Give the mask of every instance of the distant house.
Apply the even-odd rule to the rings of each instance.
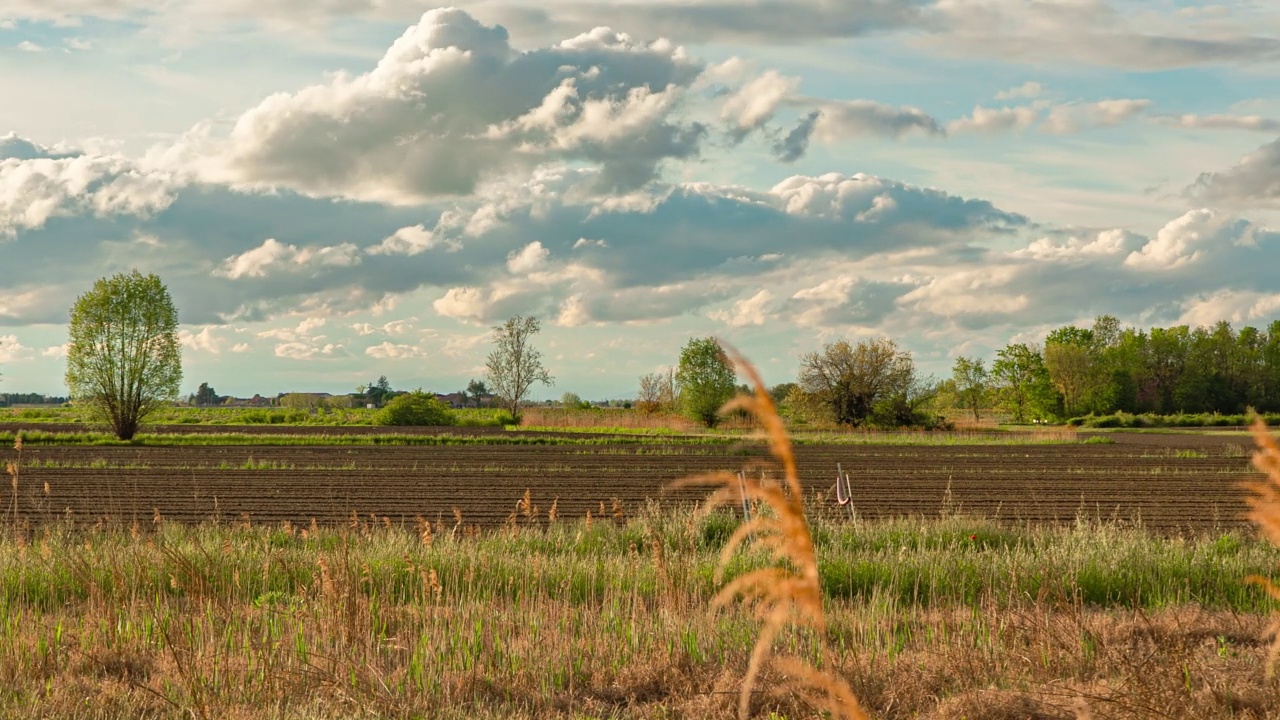
[[[452,392],[447,394],[435,393],[437,399],[455,409],[474,407],[476,406],[476,398],[464,392]],[[493,407],[496,401],[496,396],[489,394],[480,395],[479,402],[479,407]]]
[[[470,396],[461,392],[454,392],[446,394],[434,394],[437,399],[455,409],[468,407],[471,401]]]

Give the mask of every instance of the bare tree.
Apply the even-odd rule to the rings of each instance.
[[[540,324],[536,317],[524,317],[518,315],[493,328],[495,348],[488,357],[486,378],[491,391],[500,398],[503,404],[514,417],[518,417],[520,404],[527,396],[534,383],[554,385],[553,378],[543,366],[541,353],[530,345],[530,339],[540,331]]]
[[[663,372],[651,373],[641,376],[639,390],[637,396],[637,408],[644,412],[656,412],[673,409],[675,402],[674,377],[674,369]]]

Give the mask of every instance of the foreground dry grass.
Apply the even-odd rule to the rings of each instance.
[[[371,525],[337,530],[168,526],[73,531],[52,527],[0,541],[0,716],[28,718],[239,718],[438,717],[461,718],[727,718],[735,716],[741,682],[757,637],[756,623],[744,609],[708,614],[724,516],[694,522],[688,513],[653,513],[619,526],[600,522],[518,530],[484,538],[452,538],[447,527],[429,534]],[[775,649],[806,659],[846,680],[873,718],[999,719],[1074,718],[1078,698],[1085,698],[1095,718],[1232,718],[1280,716],[1280,686],[1266,678],[1266,613],[1234,607],[1225,576],[1272,562],[1246,540],[1237,553],[1254,558],[1245,567],[1224,561],[1223,593],[1159,565],[1116,567],[1203,597],[1214,610],[1183,602],[1156,609],[1135,596],[1104,606],[1084,604],[1076,578],[1042,584],[1034,596],[1008,591],[1021,582],[1003,553],[1047,553],[1052,543],[1076,547],[1092,536],[1127,558],[1126,531],[1080,528],[1049,532],[1023,549],[965,548],[963,542],[935,547],[937,564],[974,562],[995,568],[976,597],[924,585],[915,601],[887,581],[826,601],[827,651],[820,659],[811,630],[784,631]],[[954,520],[849,529],[872,559],[898,553],[909,566],[922,548],[870,548],[916,533],[924,548],[966,522]],[[767,664],[751,698],[754,717],[815,718],[816,714]],[[732,577],[768,562],[758,551],[729,568]],[[846,547],[828,538],[818,562],[836,566],[831,554]],[[1224,544],[1211,538],[1183,550],[1198,555]],[[820,536],[841,532],[839,527],[818,526]]]

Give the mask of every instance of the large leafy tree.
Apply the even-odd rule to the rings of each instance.
[[[513,417],[518,417],[520,405],[536,382],[549,386],[554,384],[554,380],[542,363],[541,353],[531,346],[531,338],[540,331],[540,323],[536,317],[524,317],[518,315],[493,328],[494,349],[488,357],[486,378],[490,390],[501,399],[503,404]]]
[[[720,409],[736,392],[736,373],[718,341],[713,338],[691,339],[682,349],[675,377],[675,384],[679,387],[680,404],[686,416],[708,427],[714,427],[718,422]]]
[[[1093,400],[1105,387],[1107,378],[1101,364],[1095,335],[1091,330],[1070,326],[1064,326],[1051,332],[1046,339],[1043,357],[1051,382],[1061,395],[1065,412],[1069,417],[1094,408]]]
[[[831,418],[839,424],[857,426],[865,423],[879,404],[893,398],[918,398],[915,368],[910,353],[901,350],[893,340],[886,338],[872,338],[853,345],[844,339],[827,344],[821,352],[811,352],[802,357],[798,384],[804,392],[829,410]]]
[[[121,440],[132,439],[146,417],[160,405],[177,398],[182,377],[180,345],[177,336],[178,315],[167,288],[155,274],[144,275],[136,271],[98,280],[88,292],[78,298],[71,309],[70,318],[66,381],[73,399],[86,407],[94,418],[107,424]]]

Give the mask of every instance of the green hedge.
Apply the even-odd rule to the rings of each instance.
[[[1100,416],[1090,415],[1070,419],[1067,424],[1072,427],[1095,428],[1170,428],[1193,427],[1232,427],[1247,426],[1251,424],[1253,416],[1246,414],[1232,414],[1204,413],[1160,415],[1154,414],[1135,414],[1118,412],[1113,414]],[[1270,413],[1261,415],[1268,426],[1280,426],[1280,414]]]

